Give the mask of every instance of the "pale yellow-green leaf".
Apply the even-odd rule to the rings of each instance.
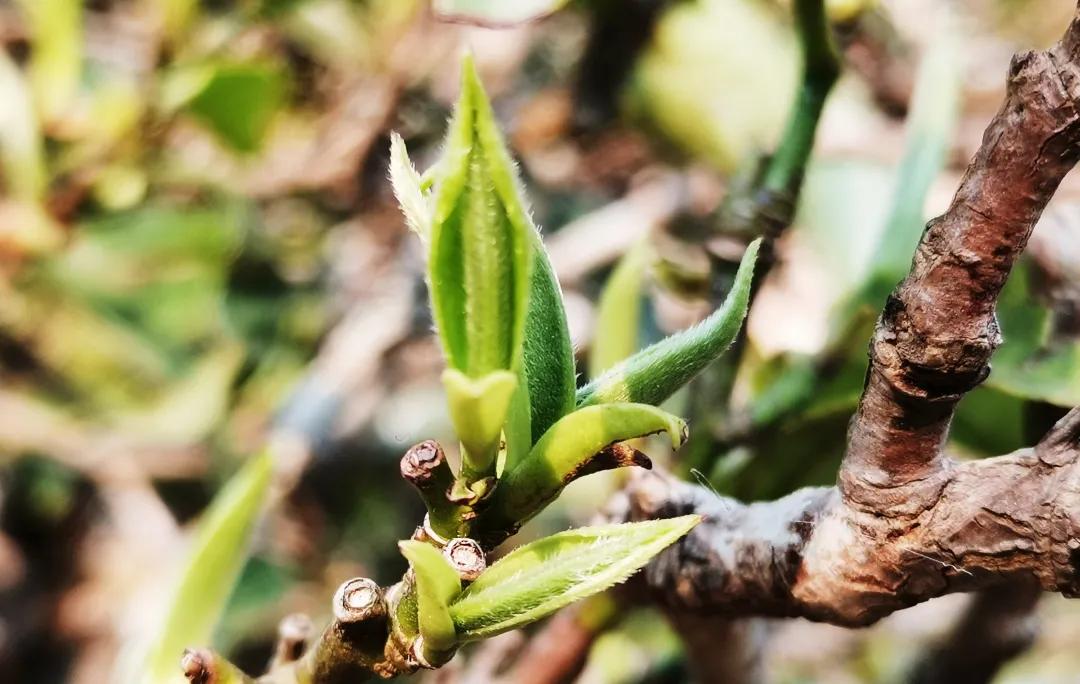
[[[474,379],[452,368],[445,370],[442,377],[447,396],[449,410],[458,438],[464,447],[463,461],[465,469],[476,474],[484,474],[490,471],[498,451],[500,438],[518,382],[516,374],[509,371],[496,371]]]
[[[435,657],[452,649],[457,643],[456,630],[449,611],[449,604],[461,593],[461,585],[459,576],[440,551],[426,542],[404,541],[399,543],[402,554],[408,559],[416,577],[416,584],[419,631],[423,641],[424,651]]]
[[[690,154],[709,160],[723,170],[733,172],[746,158],[762,149],[770,149],[779,136],[795,92],[798,75],[798,54],[792,29],[785,25],[783,13],[758,0],[702,0],[674,4],[660,19],[648,47],[639,61],[627,103]]]
[[[487,638],[534,622],[578,600],[606,589],[624,580],[649,562],[655,555],[687,533],[702,520],[699,516],[691,515],[672,519],[598,526],[567,531],[537,541],[516,549],[490,567],[451,604],[450,611],[460,640],[465,641]]]
[[[251,535],[260,514],[272,478],[273,456],[268,450],[250,460],[222,489],[198,522],[191,548],[157,635],[140,671],[138,681],[144,684],[162,684],[185,681],[177,666],[184,648],[208,642],[247,559]]]

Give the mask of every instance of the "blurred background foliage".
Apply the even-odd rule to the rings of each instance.
[[[401,132],[421,169],[435,157],[456,86],[456,56],[465,45],[474,52],[522,171],[564,289],[583,379],[709,311],[751,236],[722,220],[721,200],[778,141],[799,77],[798,50],[784,0],[577,0],[547,19],[500,30],[439,22],[423,0],[0,0],[0,466],[0,669],[11,682],[106,682],[166,620],[166,603],[191,548],[191,523],[240,464],[269,442],[275,463],[269,509],[212,642],[252,672],[267,662],[278,618],[298,609],[325,618],[334,586],[354,574],[388,580],[405,567],[394,541],[409,535],[423,509],[397,475],[397,459],[412,442],[448,434],[418,246],[405,228],[386,180],[390,130]],[[868,334],[890,288],[905,272],[925,219],[942,211],[1001,96],[1010,53],[1052,43],[1071,14],[1071,0],[837,0],[828,4],[846,68],[825,109],[794,225],[779,245],[780,263],[761,287],[740,352],[672,400],[674,410],[691,418],[692,441],[675,460],[650,445],[658,460],[725,493],[754,500],[833,480],[864,375]],[[1080,189],[1070,177],[1044,219],[999,306],[1004,343],[988,382],[964,400],[953,431],[953,450],[967,458],[998,454],[1032,443],[1080,394]],[[777,625],[766,661],[772,682],[899,681],[913,659],[952,623],[961,600],[948,598],[897,616],[868,631],[852,632],[801,623]],[[592,601],[582,610],[598,637],[578,682],[684,681],[678,642],[654,613]],[[1067,681],[1080,667],[1070,645],[1080,631],[1080,611],[1046,599],[1043,638],[1000,681]],[[523,534],[532,537],[587,520],[620,480],[614,473],[576,485]],[[471,681],[469,660],[439,676]]]

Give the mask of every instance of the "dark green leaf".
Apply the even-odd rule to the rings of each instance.
[[[576,384],[574,352],[569,333],[560,287],[538,233],[533,248],[533,262],[524,343],[524,371],[526,376],[531,417],[531,442],[538,440],[548,428],[574,408]]]

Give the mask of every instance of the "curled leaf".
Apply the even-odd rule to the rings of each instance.
[[[662,402],[687,383],[727,349],[734,340],[740,329],[748,308],[750,289],[760,240],[755,240],[748,247],[739,266],[732,288],[721,307],[696,326],[675,334],[641,351],[609,370],[577,392],[577,402],[579,407],[612,402],[633,402],[656,405]]]
[[[439,550],[427,543],[416,541],[401,541],[399,546],[403,555],[408,559],[415,574],[419,632],[423,640],[422,656],[434,666],[451,651],[457,643],[456,631],[449,612],[449,604],[461,593],[461,584],[458,574]]]
[[[596,471],[605,463],[613,467],[632,464],[643,465],[648,461],[633,455],[604,453],[605,448],[618,442],[660,432],[667,432],[675,449],[686,439],[686,424],[681,419],[655,407],[643,404],[612,403],[582,408],[564,417],[552,426],[535,445],[525,460],[504,475],[496,492],[496,508],[505,521],[520,523],[529,519],[555,498],[568,483],[581,476]]]
[[[518,383],[517,375],[509,371],[495,371],[475,380],[454,369],[446,369],[442,377],[446,389],[450,415],[459,439],[464,447],[463,470],[482,476],[488,474],[492,470],[499,447],[500,438]]]
[[[691,530],[702,518],[690,515],[671,519],[581,528],[553,535],[516,549],[483,572],[450,606],[450,613],[460,641],[483,639],[523,626],[543,618],[573,602],[604,590],[626,579],[646,564],[658,553]]]
[[[530,247],[533,229],[522,202],[514,169],[470,57],[463,61],[462,92],[454,112],[443,158],[438,167],[432,223],[429,270],[432,310],[449,366],[472,377],[480,377],[493,371],[517,368],[520,359],[529,285]]]

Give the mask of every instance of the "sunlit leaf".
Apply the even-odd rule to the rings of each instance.
[[[594,340],[589,355],[589,372],[591,377],[597,377],[610,368],[631,356],[639,347],[642,289],[650,252],[649,243],[641,242],[631,249],[620,261],[607,281],[598,303]]]
[[[433,4],[437,14],[442,17],[454,20],[490,26],[490,25],[505,26],[532,20],[554,12],[566,4],[567,0],[434,0]]]
[[[522,202],[515,171],[470,57],[463,59],[461,95],[455,109],[443,157],[437,169],[429,264],[430,291],[434,318],[450,367],[477,378],[495,370],[516,369],[520,362],[528,293],[532,226]]]
[[[724,352],[734,340],[740,329],[747,312],[751,282],[760,241],[755,241],[749,245],[737,271],[731,290],[720,308],[699,324],[669,337],[639,352],[595,379],[577,393],[577,404],[581,406],[611,402],[631,402],[657,405],[672,395]]]
[[[623,581],[646,564],[651,558],[684,535],[700,522],[700,516],[691,515],[671,519],[583,528],[556,534],[516,549],[489,568],[451,604],[450,610],[459,639],[465,641],[486,638],[536,621],[578,600],[601,591]]]
[[[496,492],[496,506],[503,515],[520,523],[538,512],[570,482],[582,475],[591,472],[590,461],[606,447],[617,442],[666,431],[674,448],[680,447],[686,438],[686,424],[681,419],[653,406],[642,404],[608,403],[579,409],[559,420],[541,438],[522,462],[504,475]],[[611,465],[630,465],[626,462]]]
[[[403,541],[398,544],[404,556],[409,560],[416,577],[419,632],[423,640],[424,651],[435,657],[452,649],[457,642],[456,630],[449,611],[449,605],[461,592],[461,585],[459,576],[440,551],[427,543],[416,541]]]
[[[259,517],[271,479],[273,460],[268,450],[253,458],[235,475],[216,497],[199,522],[192,546],[167,612],[139,680],[148,684],[184,681],[178,669],[179,658],[184,648],[194,644],[207,643],[247,558],[251,533]]]

